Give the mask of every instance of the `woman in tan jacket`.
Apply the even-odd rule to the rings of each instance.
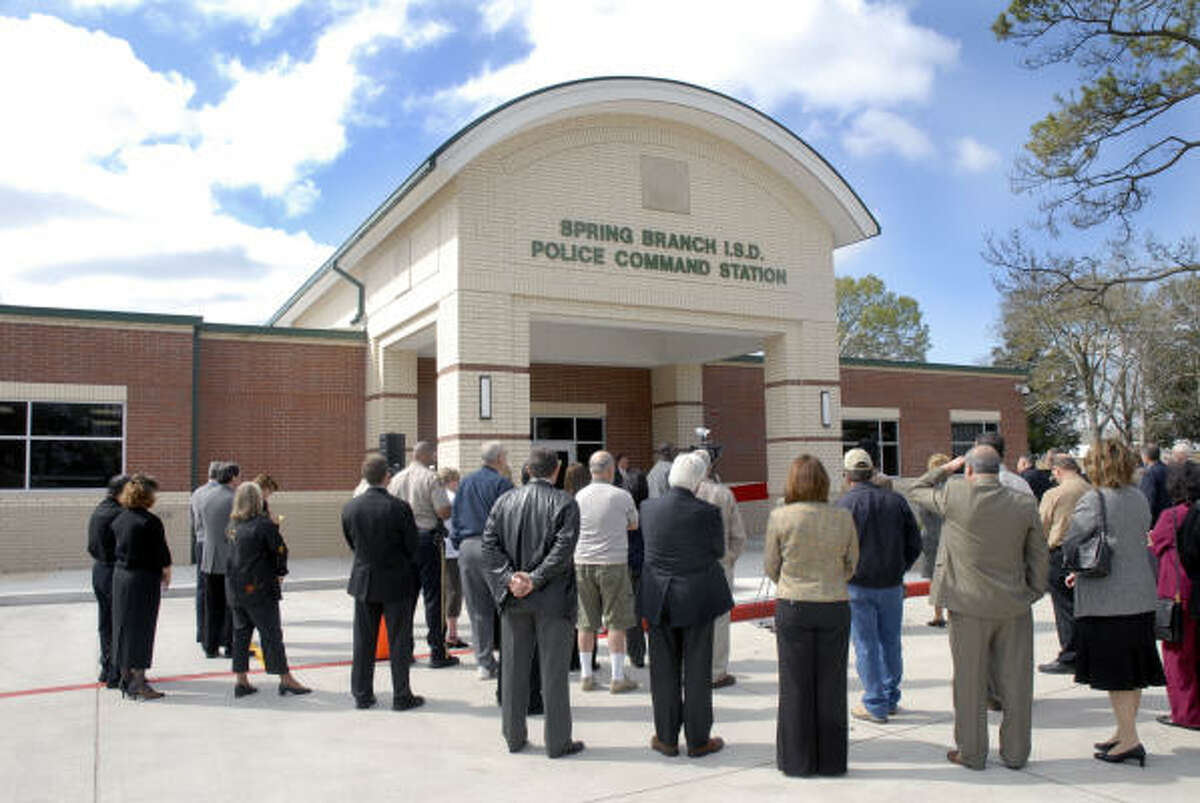
[[[847,582],[854,573],[858,559],[858,536],[850,512],[827,504],[830,480],[819,459],[806,454],[795,459],[790,467],[785,488],[784,505],[772,511],[767,524],[764,564],[766,574],[778,585],[775,619],[779,669],[779,693],[777,735],[777,765],[785,775],[796,776],[845,774],[847,766],[847,668],[850,621]]]

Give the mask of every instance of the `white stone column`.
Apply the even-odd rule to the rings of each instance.
[[[654,447],[665,441],[682,448],[698,441],[694,429],[704,424],[703,389],[703,366],[699,364],[672,364],[655,367],[651,372],[652,412],[652,428]]]
[[[511,296],[471,291],[458,291],[440,301],[437,324],[438,456],[440,466],[454,466],[464,473],[475,470],[479,465],[480,444],[489,440],[499,440],[507,447],[515,481],[530,449],[529,315]],[[489,377],[491,387],[491,418],[482,418],[480,409],[481,377]]]
[[[417,438],[418,404],[417,352],[393,346],[383,347],[376,340],[370,339],[367,351],[366,392],[366,450],[379,449],[379,435],[386,432],[404,433],[407,451],[409,455]]]
[[[764,394],[768,490],[772,498],[782,495],[789,467],[795,457],[806,452],[819,458],[829,473],[832,489],[841,487],[841,438],[840,385],[835,322],[798,322],[789,325],[786,331],[768,338],[765,345]],[[830,393],[830,426],[824,426],[821,420],[821,391]]]

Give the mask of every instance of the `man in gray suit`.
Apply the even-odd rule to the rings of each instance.
[[[1004,710],[1000,733],[1000,755],[1006,766],[1016,769],[1025,765],[1031,749],[1031,718],[1033,683],[1033,639],[1031,605],[1047,590],[1048,550],[1034,496],[1008,489],[1000,483],[1000,456],[993,447],[982,445],[919,478],[910,492],[911,501],[943,517],[944,523],[931,589],[931,603],[949,611],[949,637],[954,670],[953,689],[956,749],[948,751],[947,760],[977,770],[984,769],[988,748],[987,719],[989,676]],[[966,479],[946,479],[966,463]]]
[[[226,564],[230,553],[230,544],[227,533],[235,493],[234,486],[241,470],[236,463],[224,463],[218,472],[217,485],[199,500],[198,511],[204,535],[204,544],[201,558],[200,571],[204,584],[205,610],[202,646],[208,658],[217,658],[221,646],[229,654],[232,633],[231,610],[226,604],[225,581]]]
[[[204,499],[211,490],[219,485],[217,478],[222,465],[221,461],[214,460],[210,462],[208,470],[208,481],[194,490],[189,499],[189,525],[191,533],[191,558],[196,567],[195,613],[196,617],[196,642],[203,644],[204,620],[204,583],[200,566],[205,537],[200,510]]]

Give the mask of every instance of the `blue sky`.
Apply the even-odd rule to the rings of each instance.
[[[1077,77],[1073,67],[1025,71],[1020,48],[995,41],[988,28],[1004,3],[979,1],[747,0],[738,4],[667,0],[491,0],[484,2],[397,0],[0,0],[0,105],[7,121],[0,134],[0,303],[200,314],[213,321],[261,323],[425,156],[470,118],[524,91],[591,74],[643,74],[679,79],[715,88],[757,106],[800,134],[849,180],[883,226],[882,236],[837,253],[838,274],[878,273],[892,289],[917,298],[932,330],[932,361],[971,363],[987,360],[997,300],[981,250],[987,232],[1002,233],[1037,217],[1036,199],[1011,194],[1008,175],[1030,126]],[[1195,232],[1197,168],[1189,164],[1156,187],[1156,203],[1139,222],[1165,238]],[[1095,249],[1106,232],[1068,233],[1055,249]]]

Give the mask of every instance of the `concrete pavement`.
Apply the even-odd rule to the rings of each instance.
[[[1001,799],[1006,801],[1195,800],[1200,791],[1200,733],[1168,728],[1153,721],[1167,707],[1162,689],[1148,690],[1138,722],[1150,756],[1147,767],[1105,765],[1092,759],[1091,742],[1107,737],[1113,723],[1105,695],[1074,684],[1070,677],[1037,675],[1032,761],[1021,772],[1004,769],[994,754],[998,715],[992,715],[993,754],[987,772],[973,772],[948,764],[943,756],[951,743],[950,662],[945,632],[924,626],[930,612],[924,597],[905,601],[903,714],[880,726],[851,720],[850,772],[844,779],[788,780],[774,768],[776,666],[773,633],[753,622],[733,625],[733,663],[738,685],[715,693],[716,732],[729,742],[725,751],[703,759],[665,758],[647,749],[652,730],[647,670],[631,670],[642,688],[626,695],[579,691],[577,675],[571,677],[575,735],[588,744],[580,756],[551,761],[542,753],[541,718],[531,718],[531,748],[516,756],[505,752],[491,683],[478,682],[469,656],[458,669],[431,670],[421,662],[413,669],[412,687],[430,701],[419,711],[355,710],[348,693],[351,601],[340,589],[286,591],[283,604],[285,638],[293,669],[316,693],[304,698],[278,697],[272,677],[253,675],[261,693],[235,702],[228,660],[206,660],[195,643],[192,600],[173,596],[162,603],[152,678],[167,697],[153,704],[122,701],[117,692],[92,688],[39,692],[39,688],[86,685],[95,678],[95,606],[87,602],[5,606],[0,615],[0,801],[183,801],[248,799],[256,801],[601,800],[724,801],[829,795],[847,801]],[[1048,600],[1035,608],[1037,660],[1054,655],[1054,629]],[[745,600],[757,592],[759,555],[749,554],[739,563],[738,598]],[[387,667],[378,665],[375,690],[382,702],[390,699]],[[850,704],[857,700],[857,684],[851,668]]]

